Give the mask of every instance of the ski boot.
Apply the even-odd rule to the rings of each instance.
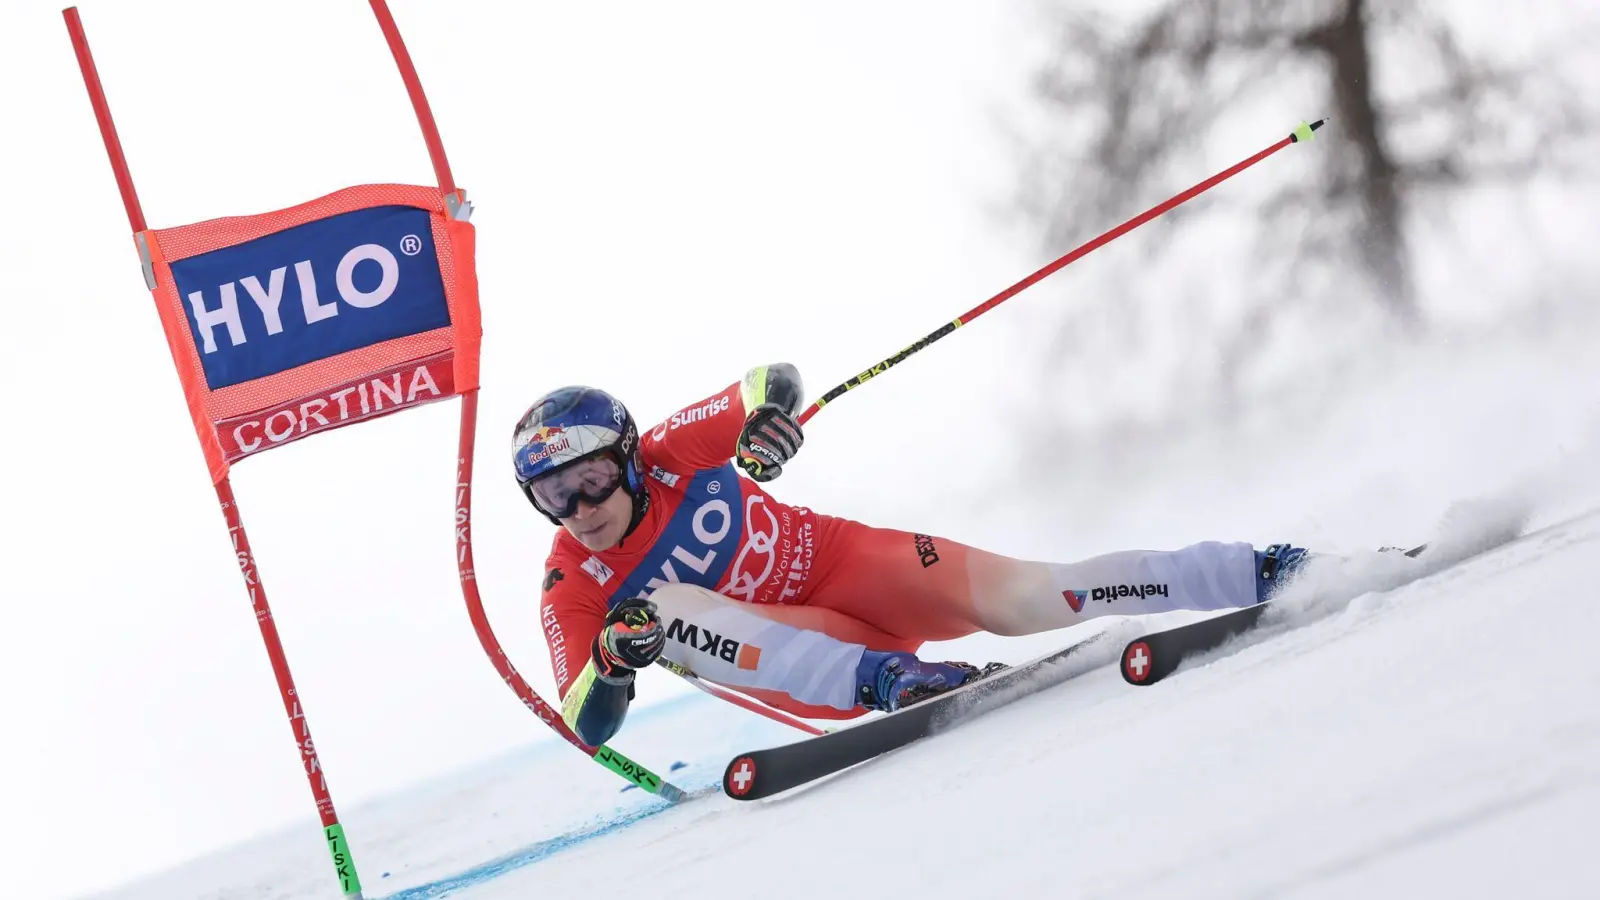
[[[1379,570],[1390,573],[1379,580],[1398,578],[1397,584],[1420,576],[1416,563],[1408,562],[1422,557],[1429,545],[1425,543],[1411,548],[1385,546],[1378,548],[1377,555],[1393,563],[1373,571],[1367,556],[1348,557],[1322,553],[1315,553],[1287,544],[1274,544],[1255,552],[1257,572],[1257,602],[1263,602],[1276,596],[1291,582],[1302,574],[1306,563],[1315,560],[1331,563],[1359,563],[1357,569],[1335,579],[1336,583],[1354,578],[1371,581]]]
[[[1293,579],[1300,568],[1312,556],[1303,548],[1294,547],[1288,544],[1274,544],[1255,552],[1257,575],[1256,587],[1257,593],[1257,602],[1265,602],[1277,594]]]
[[[1001,663],[991,663],[981,668],[962,662],[926,662],[909,653],[890,653],[865,650],[857,669],[857,699],[859,704],[869,709],[891,712],[988,676],[1007,667]]]

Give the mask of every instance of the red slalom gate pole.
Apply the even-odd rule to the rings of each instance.
[[[1323,119],[1309,124],[1302,123],[1291,134],[1265,149],[1132,218],[1065,254],[966,313],[942,326],[908,347],[833,388],[807,408],[799,419],[802,424],[808,421],[824,406],[916,353],[1078,259],[1219,184],[1293,143],[1309,141],[1327,119]]]
[[[455,536],[459,578],[469,617],[480,644],[501,678],[524,705],[557,734],[597,762],[640,787],[673,803],[688,799],[688,793],[608,746],[590,747],[581,741],[555,708],[541,698],[514,667],[490,625],[476,581],[471,536],[471,494],[478,401],[477,389],[462,393],[456,487]],[[461,203],[437,126],[409,53],[385,0],[369,0],[404,82],[429,151],[441,193],[445,195],[447,204]]]
[[[475,574],[471,535],[471,495],[478,396],[475,390],[462,394],[456,491],[455,536],[460,583],[471,621],[483,649],[503,681],[530,711],[565,740],[602,765],[647,791],[674,803],[689,799],[690,794],[605,744],[595,747],[585,744],[566,723],[560,713],[536,694],[513,665],[493,631],[484,609]]]
[[[301,757],[344,897],[362,900],[360,880],[322,768],[267,599],[229,481],[225,475],[214,486],[287,715]],[[77,9],[73,7],[62,11],[134,235],[144,232],[146,225],[131,176]]]
[[[288,718],[296,739],[327,842],[344,895],[359,900],[362,896],[361,884],[342,825],[339,821],[321,764],[314,746],[308,720],[303,711],[287,660],[228,478],[224,477],[215,487],[233,546]]]
[[[380,25],[413,104],[414,110],[423,133],[441,192],[447,194],[455,192],[455,184],[436,124],[411,58],[385,0],[368,0]]]
[[[63,9],[63,15],[80,68],[128,217],[132,231],[136,233],[144,231],[146,227],[142,210],[98,74],[76,6]]]

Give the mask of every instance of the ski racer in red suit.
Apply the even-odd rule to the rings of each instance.
[[[1122,551],[1070,564],[1018,561],[939,537],[878,528],[779,502],[760,485],[780,475],[801,445],[802,384],[793,366],[780,364],[752,368],[742,381],[680,411],[641,434],[625,406],[598,388],[564,387],[536,401],[515,427],[513,457],[519,484],[534,506],[560,527],[545,566],[541,615],[566,722],[585,743],[598,746],[621,728],[637,671],[663,657],[707,680],[738,690],[791,713],[814,718],[849,718],[873,709],[889,711],[979,678],[1000,667],[923,661],[914,654],[923,641],[951,639],[981,631],[1013,636],[1067,627],[1098,615],[1217,609],[1258,603],[1276,589],[1304,559],[1304,550],[1279,544],[1258,552],[1250,544],[1206,542],[1172,551]]]

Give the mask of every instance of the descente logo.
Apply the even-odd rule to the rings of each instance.
[[[231,462],[257,452],[324,430],[387,414],[412,406],[454,395],[453,354],[447,353],[377,373],[367,378],[253,413],[216,422],[216,430],[225,458]]]
[[[653,433],[656,440],[661,440],[668,432],[690,424],[708,419],[731,408],[731,396],[721,396],[696,407],[692,407],[675,413],[657,426]]]

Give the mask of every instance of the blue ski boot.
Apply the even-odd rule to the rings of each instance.
[[[1303,564],[1312,556],[1303,548],[1294,547],[1288,544],[1273,544],[1262,550],[1257,550],[1255,554],[1257,573],[1257,602],[1265,602],[1281,591],[1294,577]]]
[[[960,662],[924,662],[911,653],[890,653],[865,650],[857,669],[857,699],[859,704],[869,709],[891,712],[982,678],[1006,668],[1002,663],[991,663],[982,668]]]

